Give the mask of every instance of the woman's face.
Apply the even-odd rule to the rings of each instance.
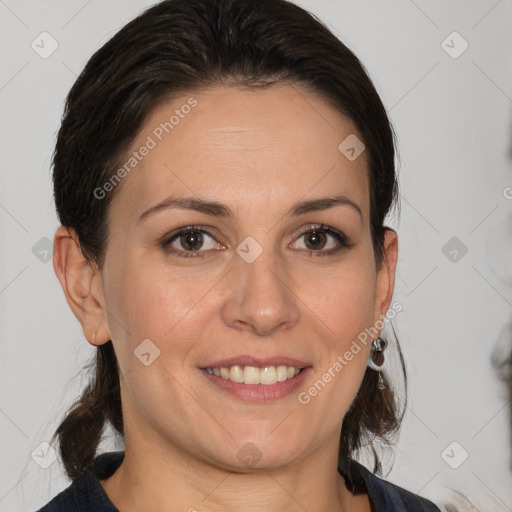
[[[365,372],[371,340],[338,371],[332,369],[364,329],[370,327],[386,313],[391,298],[396,260],[396,233],[390,232],[386,239],[387,263],[377,272],[369,229],[369,190],[366,154],[338,148],[347,137],[362,136],[325,101],[298,87],[280,86],[258,91],[216,87],[164,103],[149,116],[126,158],[125,172],[109,211],[109,235],[105,264],[100,276],[100,301],[105,320],[98,332],[96,344],[112,339],[121,369],[121,387],[127,445],[146,444],[157,454],[181,452],[224,468],[274,467],[301,460],[327,444],[338,443],[343,417],[354,399]],[[298,204],[340,196],[344,200],[303,207],[296,211]],[[259,379],[274,382],[277,377],[286,381],[269,384],[234,383],[231,379]],[[308,390],[330,369],[331,379],[311,394]],[[222,376],[211,375],[206,368],[223,367]],[[281,366],[304,368],[297,376],[287,379],[295,371]],[[178,230],[194,225],[194,229],[176,236]],[[185,203],[170,203],[187,197]]]

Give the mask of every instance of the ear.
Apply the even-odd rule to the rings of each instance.
[[[398,254],[398,237],[396,231],[386,226],[383,250],[383,259],[377,273],[376,292],[376,296],[374,308],[374,314],[373,325],[386,314],[390,306],[393,294],[395,281],[395,276]]]
[[[54,237],[53,263],[54,269],[62,287],[67,301],[74,314],[80,322],[85,336],[91,345],[98,346],[110,340],[111,336],[108,327],[103,290],[100,273],[93,263],[94,271],[82,253],[76,232],[71,228],[60,226],[57,230]]]

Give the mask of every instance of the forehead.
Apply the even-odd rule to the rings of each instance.
[[[368,214],[368,178],[366,151],[354,160],[347,157],[345,140],[362,139],[354,125],[323,99],[295,85],[280,85],[261,90],[249,90],[231,87],[215,87],[186,94],[160,104],[148,116],[124,161],[126,172],[114,201],[125,217],[132,218],[145,208],[171,194],[195,195],[229,204],[241,214],[250,206],[252,215],[264,214],[274,207],[287,207],[300,199],[343,193],[360,205],[365,218]],[[258,204],[262,211],[254,209]]]

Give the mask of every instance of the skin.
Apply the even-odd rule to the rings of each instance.
[[[354,126],[323,99],[296,86],[281,85],[257,91],[217,87],[188,94],[159,106],[146,120],[131,150],[139,148],[155,128],[193,95],[198,105],[123,179],[112,202],[108,220],[110,230],[104,268],[90,267],[80,251],[75,233],[59,226],[54,238],[54,267],[67,299],[89,342],[97,346],[111,339],[121,367],[121,387],[126,445],[124,462],[112,477],[100,482],[113,503],[124,512],[155,510],[258,511],[371,511],[367,495],[352,496],[337,471],[337,456],[342,420],[355,397],[365,371],[370,350],[370,342],[306,406],[298,403],[297,392],[274,402],[252,404],[231,396],[210,383],[197,368],[219,359],[244,354],[262,357],[283,355],[307,361],[314,368],[300,391],[307,390],[350,346],[360,332],[374,325],[391,305],[398,248],[396,231],[386,231],[383,266],[376,270],[370,232],[368,173],[366,154],[350,162],[337,147],[350,134],[358,134]],[[221,218],[191,210],[167,208],[138,223],[139,215],[171,194],[201,197],[227,204],[234,212],[233,218]],[[201,257],[180,258],[159,246],[159,239],[193,223],[205,229]],[[359,206],[363,217],[353,208],[343,204],[297,216],[285,214],[298,201],[343,194]],[[299,234],[311,224],[322,224],[343,232],[354,245],[331,255],[318,255],[339,244],[329,233],[312,251],[311,236]],[[234,250],[249,235],[264,249],[256,260],[249,264]],[[144,339],[151,339],[161,354],[147,367],[133,353]],[[245,443],[254,443],[262,456],[251,468],[236,456]],[[178,238],[171,244],[176,250],[187,251]]]

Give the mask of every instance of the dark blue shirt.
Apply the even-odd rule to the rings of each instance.
[[[110,500],[101,485],[100,480],[110,477],[120,465],[124,458],[124,451],[101,453],[94,460],[90,468],[86,470],[65,489],[36,512],[119,512]],[[440,512],[439,508],[430,501],[376,476],[359,463],[350,459],[339,457],[338,472],[344,477],[347,489],[356,494],[367,492],[369,496],[372,512]]]

